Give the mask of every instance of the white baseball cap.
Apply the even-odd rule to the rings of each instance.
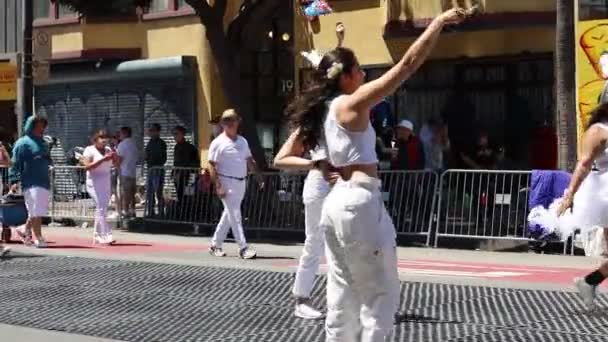
[[[401,120],[397,125],[397,127],[400,127],[408,129],[412,131],[414,130],[414,125],[411,121],[407,120]]]

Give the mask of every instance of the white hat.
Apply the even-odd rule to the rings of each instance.
[[[412,131],[414,130],[414,125],[411,121],[407,120],[401,120],[397,125],[397,127],[399,127],[408,129]]]

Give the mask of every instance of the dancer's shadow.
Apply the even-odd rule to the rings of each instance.
[[[296,260],[296,258],[294,257],[290,257],[272,256],[256,256],[255,260],[256,259],[263,260]]]
[[[427,317],[422,315],[418,315],[413,313],[408,313],[400,312],[395,315],[395,324],[410,323],[439,323],[443,324],[450,323],[458,323],[460,322],[446,320],[432,317]]]
[[[42,258],[46,257],[43,255],[25,254],[19,253],[12,251],[11,250],[8,254],[1,258],[0,257],[0,261],[7,261],[15,259],[28,259],[38,258]]]

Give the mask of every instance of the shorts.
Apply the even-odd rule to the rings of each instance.
[[[44,217],[48,215],[49,203],[49,190],[41,187],[32,187],[24,190],[24,196],[26,207],[28,211],[28,217],[33,218]]]
[[[121,194],[126,197],[129,198],[134,197],[135,193],[136,193],[137,185],[136,178],[134,177],[129,177],[121,176],[120,178]]]

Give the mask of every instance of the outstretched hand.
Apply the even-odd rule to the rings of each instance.
[[[564,215],[567,211],[573,207],[573,199],[571,195],[568,194],[563,197],[561,202],[558,207],[557,212],[558,217],[560,217]]]
[[[439,18],[440,18],[445,25],[458,24],[459,24],[465,20],[468,16],[468,11],[462,8],[453,8],[441,14]]]

